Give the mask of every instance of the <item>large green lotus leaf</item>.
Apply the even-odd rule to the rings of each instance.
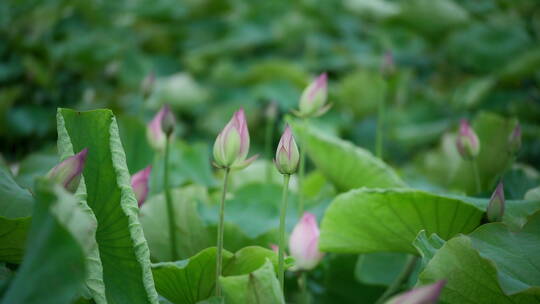
[[[500,80],[507,82],[515,82],[527,77],[537,72],[540,65],[540,47],[536,47],[527,50],[518,56],[514,58],[501,69],[498,74]]]
[[[126,156],[126,161],[130,174],[133,174],[152,164],[154,157],[154,152],[148,142],[146,135],[147,129],[145,124],[139,118],[132,116],[125,115],[118,117],[118,122],[121,140]]]
[[[423,270],[427,264],[433,257],[440,248],[444,245],[445,241],[441,239],[438,235],[433,233],[428,237],[425,230],[421,230],[418,234],[416,238],[413,243],[413,245],[417,250],[421,257],[421,269]]]
[[[220,278],[220,283],[222,286],[226,303],[237,304],[251,303],[258,304],[277,304],[279,303],[286,304],[273,266],[271,262],[267,260],[263,266],[256,270],[248,274]]]
[[[94,245],[86,232],[96,228],[77,203],[75,197],[67,193],[59,186],[53,186],[42,180],[38,180],[35,189],[36,201],[28,241],[26,253],[22,264],[2,300],[1,304],[27,303],[54,304],[71,303],[77,294],[82,291],[86,271],[85,262],[85,253]]]
[[[251,238],[247,235],[244,232],[239,226],[233,223],[227,222],[226,221],[224,231],[224,248],[232,252],[235,252],[245,247],[250,246],[259,246],[269,248],[271,244],[278,244],[278,227],[267,232],[254,238]],[[212,246],[217,243],[217,224],[214,224],[207,226],[210,233],[211,241]]]
[[[526,291],[531,292],[539,296],[538,300],[540,300],[540,212],[534,214],[523,228],[517,231],[511,231],[507,226],[502,223],[493,223],[482,226],[469,235],[472,241],[472,245],[479,253],[483,258],[491,260],[495,265],[498,271],[498,278],[502,289],[506,294],[511,295]]]
[[[440,298],[442,303],[477,303],[481,304],[516,303],[520,304],[539,303],[540,295],[540,288],[536,286],[514,294],[505,294],[505,288],[519,286],[524,275],[533,272],[533,277],[524,280],[529,284],[533,280],[538,280],[538,233],[538,227],[529,227],[537,235],[530,239],[519,233],[514,235],[505,233],[501,236],[494,235],[502,224],[487,224],[494,227],[482,227],[479,234],[473,233],[474,237],[470,237],[463,235],[454,238],[445,243],[437,252],[420,275],[418,282],[422,285],[434,282],[444,278],[447,282]],[[534,261],[520,261],[507,270],[508,263],[499,260],[517,252],[518,256],[512,256],[510,261],[515,261],[536,253]],[[519,252],[521,248],[510,248],[510,252],[506,252],[508,243],[514,246],[526,245],[526,249],[532,249],[531,254]],[[503,246],[495,248],[490,245],[494,243]],[[534,269],[522,269],[525,267],[534,267]],[[485,257],[494,258],[496,260],[490,260]],[[483,238],[480,242],[477,238]]]
[[[197,210],[197,206],[201,201],[203,202],[208,200],[205,188],[197,186],[188,186],[183,188],[173,189],[172,194],[176,228],[176,242],[180,258],[185,259],[194,255],[203,249],[211,246],[216,243],[211,241],[211,237],[207,228],[200,217]],[[169,233],[169,224],[166,201],[164,195],[162,194],[153,197],[144,203],[140,212],[140,221],[150,248],[151,256],[158,261],[172,261],[171,248]]]
[[[13,179],[7,168],[0,167],[0,261],[15,263],[19,263],[23,255],[28,231],[30,224],[33,205],[33,199],[29,191],[21,188]]]
[[[495,114],[482,112],[475,119],[472,126],[478,135],[480,141],[481,149],[476,161],[478,166],[482,191],[492,191],[492,186],[512,161],[512,157],[508,151],[507,139],[517,124],[517,120],[513,119],[506,119]],[[461,191],[470,194],[476,193],[476,189],[472,165],[471,161],[466,161],[462,160],[457,151],[454,135],[448,134],[442,138],[441,146],[438,149],[422,156],[419,160],[422,164],[423,169],[425,174],[433,180],[450,189]]]
[[[478,226],[483,213],[479,208],[460,200],[411,189],[373,189],[363,188],[346,192],[336,197],[327,210],[321,226],[320,248],[324,251],[344,253],[364,253],[381,251],[417,253],[412,244],[420,230],[425,230],[428,234],[437,233],[442,239],[448,239],[458,233],[468,233]]]
[[[153,284],[150,262],[149,250],[138,219],[138,206],[130,184],[130,177],[121,143],[115,118],[110,110],[97,110],[85,112],[80,112],[67,109],[60,109],[58,113],[59,144],[69,142],[75,152],[88,147],[88,155],[83,173],[87,204],[92,210],[97,220],[98,225],[95,237],[99,248],[99,257],[101,261],[106,295],[108,303],[158,303],[158,297]]]
[[[245,235],[252,239],[258,238],[279,226],[279,221],[280,207],[282,192],[282,186],[274,184],[249,184],[236,190],[231,198],[226,200],[225,209],[226,207],[225,221],[237,225]],[[292,228],[297,220],[296,209],[296,195],[289,193],[287,216],[287,227]],[[206,220],[211,223],[217,223],[219,213],[217,206],[203,206],[201,208],[201,213]]]
[[[164,262],[151,265],[157,289],[160,295],[166,298],[173,303],[178,304],[187,304],[196,303],[212,296],[215,288],[216,248],[212,247],[201,251],[196,255],[188,259],[175,262]],[[275,264],[277,260],[276,255],[273,251],[259,247],[246,247],[233,254],[225,250],[223,256],[223,276],[240,275],[246,274],[256,270],[264,264],[267,259],[271,259]]]
[[[291,122],[295,135],[300,138],[300,142],[306,150],[308,156],[319,170],[342,192],[352,189],[363,187],[381,188],[404,187],[405,185],[393,169],[379,159],[375,157],[368,151],[336,137],[324,134],[320,131],[311,126],[296,122]]]

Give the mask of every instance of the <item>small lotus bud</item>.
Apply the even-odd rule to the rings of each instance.
[[[478,138],[476,134],[469,124],[466,120],[462,120],[460,124],[459,134],[457,136],[456,140],[456,144],[458,151],[462,157],[467,160],[473,159],[479,154],[480,150],[480,143]]]
[[[289,247],[291,256],[296,260],[296,267],[300,270],[310,270],[316,267],[323,257],[325,255],[318,250],[319,234],[320,234],[315,215],[306,212],[293,230],[289,240]]]
[[[224,168],[242,169],[246,167],[258,157],[256,156],[246,159],[249,150],[250,140],[248,128],[243,109],[239,109],[233,116],[224,128],[219,134],[214,144],[213,150],[214,162],[217,167]]]
[[[397,295],[389,300],[386,304],[436,304],[443,288],[446,283],[445,279],[432,284],[419,287]]]
[[[150,95],[154,87],[155,83],[155,74],[156,73],[152,72],[144,78],[141,84],[141,88],[143,96],[146,98]]]
[[[521,145],[521,127],[519,122],[513,130],[508,139],[508,143],[509,151],[511,154],[515,154],[520,149]]]
[[[283,174],[292,174],[296,172],[298,167],[300,157],[299,154],[298,148],[289,126],[286,126],[285,130],[279,142],[276,152],[276,156],[274,162],[279,172]]]
[[[275,244],[270,244],[270,247],[272,250],[273,251],[276,253],[280,252],[279,251],[279,246]]]
[[[155,150],[161,151],[165,148],[166,140],[166,133],[162,127],[166,127],[172,132],[169,128],[174,128],[174,117],[170,111],[168,105],[164,105],[160,110],[154,117],[147,127],[147,137],[150,144]],[[168,122],[164,122],[166,118]]]
[[[176,121],[174,115],[167,104],[163,107],[165,108],[165,113],[161,122],[161,128],[166,135],[169,136],[173,133],[176,123]]]
[[[325,113],[331,106],[326,104],[327,98],[327,74],[323,73],[316,78],[309,86],[305,88],[300,99],[299,106],[299,111],[296,111],[295,114],[300,117],[316,117],[321,115]]]
[[[487,208],[487,218],[489,222],[498,222],[502,221],[505,209],[505,200],[503,183],[501,181],[497,186],[495,190],[492,195]]]
[[[88,151],[87,147],[79,153],[67,158],[63,161],[50,170],[46,177],[55,182],[62,184],[67,191],[74,193],[77,189],[81,178],[82,172],[84,168]]]
[[[132,176],[131,181],[131,185],[138,203],[138,206],[141,207],[145,201],[147,197],[149,189],[149,179],[151,172],[152,168],[153,167],[149,166],[144,169],[139,171]]]

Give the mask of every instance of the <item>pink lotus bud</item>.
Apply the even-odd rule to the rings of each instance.
[[[505,204],[504,187],[502,182],[500,181],[492,195],[487,208],[487,218],[489,222],[498,222],[502,221],[505,209]]]
[[[164,105],[160,110],[154,117],[147,127],[147,137],[151,146],[156,150],[161,151],[165,148],[166,140],[166,133],[164,127],[166,127],[171,134],[174,127],[174,117],[170,110],[169,105]]]
[[[226,168],[241,169],[246,167],[256,159],[257,155],[250,158],[246,159],[249,149],[250,140],[248,128],[243,109],[242,108],[233,114],[234,115],[217,137],[213,149],[214,160],[216,166],[222,168]]]
[[[319,234],[320,234],[315,215],[306,212],[293,230],[289,240],[289,247],[291,256],[295,259],[297,268],[300,270],[310,270],[317,266],[324,254],[318,250]]]
[[[290,127],[287,125],[283,134],[279,142],[276,152],[276,157],[274,162],[279,172],[283,174],[292,174],[296,172],[298,167],[300,157],[297,145],[291,131]]]
[[[149,179],[151,172],[152,168],[153,167],[149,166],[144,169],[139,171],[132,176],[131,181],[131,185],[135,194],[139,207],[141,207],[145,201],[147,197],[149,189]]]
[[[508,139],[508,145],[509,151],[512,155],[513,154],[520,150],[521,144],[521,127],[519,122],[513,130]]]
[[[446,283],[445,279],[429,285],[422,286],[400,294],[390,299],[386,304],[433,304],[437,303],[439,297],[443,287]]]
[[[84,168],[88,151],[87,147],[79,153],[67,158],[63,161],[50,170],[47,175],[47,178],[58,183],[62,184],[67,191],[74,193],[78,187],[81,178],[82,172]]]
[[[325,113],[330,107],[330,105],[325,105],[327,100],[327,73],[322,73],[306,88],[304,90],[300,99],[299,106],[299,111],[295,112],[296,115],[302,117],[316,117],[321,115]]]
[[[462,120],[460,124],[459,134],[457,135],[456,144],[458,151],[462,157],[467,160],[473,159],[479,154],[480,148],[480,143],[478,138],[476,134],[469,124],[466,120]]]

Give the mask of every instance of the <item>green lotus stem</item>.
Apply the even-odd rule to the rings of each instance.
[[[478,169],[477,164],[475,159],[471,159],[471,164],[474,176],[476,189],[477,194],[481,192],[481,183]]]
[[[172,196],[170,191],[169,180],[169,165],[168,167],[169,160],[170,140],[170,136],[167,136],[166,139],[165,151],[164,162],[164,184],[165,196],[167,207],[168,220],[169,232],[169,240],[171,248],[171,256],[172,260],[176,260],[179,258],[178,255],[175,233],[176,230],[174,206],[173,207]]]
[[[298,184],[298,213],[300,219],[304,211],[304,197],[303,184],[305,175],[306,157],[306,150],[305,135],[304,138],[301,138],[300,155],[300,160],[298,176],[297,182]],[[304,127],[306,130],[308,123],[308,119],[304,118],[302,121]]]
[[[285,225],[287,206],[288,193],[288,189],[290,177],[288,174],[284,174],[284,182],[283,187],[282,202],[280,214],[279,240],[278,259],[278,275],[281,289],[284,294],[284,259],[285,237]]]
[[[228,181],[230,170],[230,168],[225,168],[225,173],[223,186],[223,190],[220,204],[220,208],[218,228],[217,243],[216,269],[216,281],[215,286],[216,296],[221,296],[221,287],[219,284],[219,278],[222,273],[222,256],[224,240],[224,223],[225,203]]]
[[[385,108],[385,100],[383,99],[379,102],[378,111],[377,123],[376,132],[376,156],[381,159],[382,159],[383,155],[383,130],[384,126]]]
[[[401,287],[407,280],[413,271],[415,267],[418,260],[418,256],[410,256],[407,261],[407,262],[402,271],[399,275],[385,291],[381,296],[374,304],[379,304],[383,303],[390,297],[399,291]]]
[[[300,303],[303,304],[308,304],[309,302],[309,296],[307,290],[307,275],[305,271],[302,271],[298,279],[298,283],[300,291]]]

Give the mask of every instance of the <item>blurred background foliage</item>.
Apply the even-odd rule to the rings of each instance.
[[[31,189],[36,176],[42,175],[57,163],[55,114],[58,106],[79,109],[111,108],[116,114],[131,174],[153,163],[150,198],[140,213],[154,261],[167,260],[159,220],[164,216],[161,175],[164,167],[145,139],[145,125],[164,103],[170,104],[179,120],[171,155],[171,182],[187,221],[181,230],[199,241],[182,244],[185,258],[215,243],[215,206],[205,203],[219,197],[219,171],[215,175],[210,165],[210,148],[216,135],[239,106],[246,108],[254,153],[264,153],[268,105],[275,100],[282,116],[296,107],[301,92],[315,75],[328,71],[332,110],[312,123],[373,152],[379,103],[386,102],[384,161],[397,168],[406,183],[412,187],[472,194],[472,175],[455,150],[453,135],[461,118],[470,119],[482,142],[479,164],[482,182],[482,196],[488,196],[499,173],[503,171],[507,198],[521,199],[528,190],[539,184],[540,152],[540,2],[536,0],[330,0],[326,1],[158,0],[1,0],[0,11],[0,167],[8,163],[19,185]],[[237,195],[229,200],[226,246],[233,252],[249,243],[265,246],[274,241],[278,209],[272,204],[279,200],[281,179],[270,163],[258,162],[232,176],[231,187]],[[330,254],[314,273],[309,287],[321,303],[357,303],[359,293],[369,303],[384,290],[378,279],[366,277],[355,256]],[[308,209],[320,217],[337,191],[317,169],[309,173],[303,189]],[[507,138],[518,120],[523,129],[523,144],[515,165],[504,151]],[[278,123],[274,123],[272,151],[278,138]],[[294,225],[296,213],[292,203],[288,226]],[[295,286],[295,275],[289,274],[289,285]]]
[[[55,137],[55,112],[57,107],[70,107],[82,110],[103,107],[111,108],[118,114],[135,115],[144,122],[164,103],[170,103],[181,120],[180,137],[210,140],[238,106],[247,108],[253,135],[264,131],[264,108],[270,100],[278,101],[282,114],[294,107],[302,89],[315,74],[328,70],[330,77],[330,93],[334,108],[322,121],[330,129],[366,148],[373,148],[377,104],[385,99],[389,106],[386,128],[386,161],[401,165],[437,145],[443,133],[454,128],[461,117],[474,118],[479,111],[490,111],[506,117],[517,117],[524,128],[525,144],[519,157],[534,166],[540,165],[540,102],[540,4],[535,0],[423,0],[267,1],[263,2],[194,0],[181,2],[172,0],[68,1],[7,0],[0,3],[0,128],[2,156],[10,162],[21,160],[31,152],[53,145]],[[146,97],[149,75],[156,75],[150,94]],[[263,136],[254,136],[255,147],[262,147]],[[393,65],[385,65],[385,54],[391,54]]]

